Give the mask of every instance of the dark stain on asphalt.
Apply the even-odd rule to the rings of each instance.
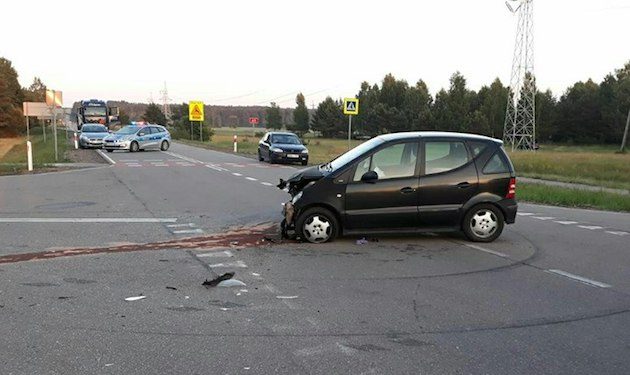
[[[180,306],[176,307],[168,307],[165,309],[178,312],[192,312],[205,311],[205,309],[201,308],[194,307],[188,306]]]
[[[166,241],[140,244],[127,244],[108,247],[91,247],[73,248],[27,253],[13,254],[0,256],[0,264],[9,263],[15,263],[36,260],[43,260],[64,257],[110,253],[118,253],[142,251],[165,250],[183,250],[203,248],[204,249],[234,247],[233,243],[238,241],[238,247],[243,248],[261,246],[263,243],[263,238],[267,236],[274,235],[278,230],[276,226],[271,224],[265,224],[244,228],[239,228],[216,234],[206,236],[185,238]],[[40,285],[43,286],[53,286],[51,285]]]
[[[35,209],[40,210],[62,210],[74,208],[84,207],[94,205],[96,204],[96,202],[86,201],[80,202],[70,202],[56,203],[40,205],[36,206]]]
[[[27,286],[42,287],[60,286],[61,285],[52,283],[44,282],[33,282],[31,283],[22,283],[21,285]]]
[[[208,303],[212,306],[214,306],[222,308],[229,308],[227,309],[235,308],[239,308],[246,307],[246,305],[242,304],[235,303],[227,301],[213,300],[212,300]]]
[[[63,279],[65,282],[77,284],[89,284],[96,283],[96,281],[94,280],[90,280],[74,278],[70,277],[71,278],[65,278]]]
[[[372,344],[363,344],[359,345],[355,344],[345,344],[345,346],[361,351],[369,352],[374,351],[388,351],[391,349],[389,349]]]

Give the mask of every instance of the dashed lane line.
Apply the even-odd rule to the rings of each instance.
[[[65,217],[59,218],[8,218],[0,218],[0,223],[175,223],[178,218],[69,218]]]
[[[566,225],[574,225],[579,223],[575,221],[555,221],[554,219],[554,222],[559,224]]]
[[[563,276],[590,286],[604,288],[608,288],[612,287],[611,285],[597,281],[593,280],[567,272],[562,270],[556,269],[551,269],[544,271],[546,272],[555,274]]]
[[[213,268],[247,268],[247,266],[243,261],[237,260],[239,261],[226,263],[209,264],[208,267]]]
[[[200,234],[205,232],[201,229],[197,228],[198,229],[175,230],[171,232],[174,234]]]
[[[461,244],[470,248],[471,248],[487,253],[504,258],[509,258],[509,256],[503,253],[485,248],[477,245],[465,243],[459,243]]]
[[[244,177],[248,180],[253,181],[257,181],[257,179],[252,177]]]
[[[273,186],[273,184],[268,182],[261,182],[262,185],[269,186]]]
[[[605,231],[606,233],[619,236],[624,236],[630,234],[630,233],[622,231]]]
[[[591,230],[599,230],[604,228],[600,226],[594,226],[582,225],[578,225],[579,228]]]
[[[232,175],[240,177],[243,176],[243,175],[239,173],[233,172]]]
[[[542,217],[536,216],[532,216],[532,218],[544,221],[548,220],[552,220],[556,218],[554,217],[548,217],[540,216]]]
[[[535,213],[523,212],[518,212],[517,215],[522,216],[529,216],[536,215]]]
[[[208,253],[194,254],[198,257],[210,257],[214,258],[221,257],[232,257],[234,256],[232,252],[228,250],[224,250],[226,251],[216,252],[210,252]]]

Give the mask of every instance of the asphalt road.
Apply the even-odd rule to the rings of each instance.
[[[482,245],[469,243],[460,234],[384,237],[359,246],[352,237],[327,244],[277,243],[246,246],[252,228],[266,229],[280,220],[281,203],[289,197],[274,186],[280,177],[289,176],[294,167],[264,164],[252,159],[175,144],[169,152],[107,153],[115,164],[93,169],[37,175],[0,177],[0,372],[4,374],[135,374],[158,373],[181,374],[324,374],[339,373],[362,374],[627,374],[630,370],[630,215],[522,204],[517,220],[496,242]],[[206,279],[231,270],[246,286],[207,288],[200,284]],[[15,254],[46,254],[42,260],[26,261]],[[147,297],[130,303],[124,299],[131,296]],[[96,248],[101,249],[93,255],[79,255]]]

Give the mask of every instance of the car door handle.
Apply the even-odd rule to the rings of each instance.
[[[400,192],[404,194],[408,194],[416,192],[416,189],[409,187],[405,187],[401,189]]]
[[[463,189],[468,188],[472,186],[469,182],[462,182],[456,185],[456,186],[461,189]]]

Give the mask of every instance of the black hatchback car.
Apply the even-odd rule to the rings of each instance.
[[[271,163],[283,162],[300,163],[303,165],[307,165],[308,161],[308,150],[296,134],[288,132],[267,132],[259,142],[258,151],[258,157],[259,161],[267,160]]]
[[[280,180],[279,188],[288,190],[292,197],[284,206],[283,234],[316,243],[328,241],[341,234],[354,234],[370,232],[416,232],[463,231],[471,241],[491,242],[501,234],[504,226],[515,222],[517,203],[515,199],[516,175],[512,164],[502,147],[502,141],[478,135],[444,132],[409,132],[382,135],[365,142],[328,163],[302,170],[287,180]]]

